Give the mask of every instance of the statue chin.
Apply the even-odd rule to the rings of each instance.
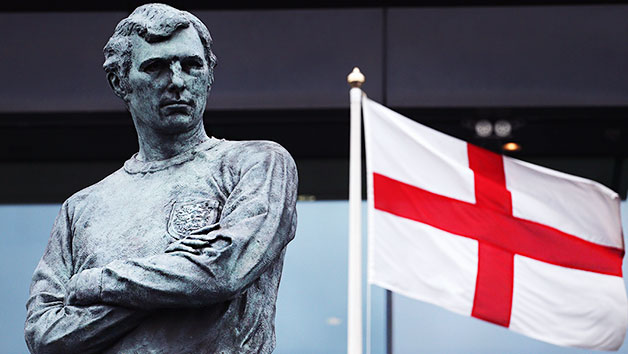
[[[160,125],[159,130],[166,134],[180,134],[188,132],[194,129],[198,124],[199,119],[185,114],[172,114],[164,117]]]

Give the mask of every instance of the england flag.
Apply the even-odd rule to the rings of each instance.
[[[419,124],[365,97],[363,101],[368,179],[369,233],[368,281],[409,297],[432,303],[458,313],[482,319],[534,338],[558,345],[616,351],[624,341],[628,319],[628,307],[622,272],[624,250],[618,195],[599,183],[548,169],[488,151]]]

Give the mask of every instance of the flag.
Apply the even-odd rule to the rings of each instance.
[[[403,295],[440,306],[457,313],[485,320],[533,338],[559,345],[615,351],[623,344],[628,320],[628,307],[621,266],[624,252],[618,195],[601,184],[497,154],[419,124],[365,97],[363,103],[365,128],[369,215],[368,226],[368,281]]]

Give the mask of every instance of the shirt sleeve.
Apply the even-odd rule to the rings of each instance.
[[[27,317],[25,325],[25,339],[28,347],[32,353],[89,353],[100,352],[114,343],[130,330],[140,323],[144,315],[138,310],[106,305],[82,306],[73,306],[65,304],[66,286],[72,274],[71,226],[67,202],[63,205],[54,225],[46,250],[34,273],[30,289],[30,296],[27,303]]]
[[[281,254],[286,245],[293,239],[296,228],[297,173],[295,164],[289,153],[275,143],[252,153],[245,154],[237,163],[241,167],[235,173],[232,189],[227,198],[218,222],[205,234],[198,236],[206,243],[199,254],[180,251],[136,259],[115,261],[102,268],[96,268],[79,273],[75,284],[81,284],[73,296],[73,301],[80,304],[105,303],[147,309],[174,307],[204,306],[233,298],[259,277]]]

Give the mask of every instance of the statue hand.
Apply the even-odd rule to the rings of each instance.
[[[199,255],[204,250],[213,249],[214,251],[223,249],[227,247],[231,244],[231,240],[225,237],[213,235],[209,236],[210,232],[218,228],[218,224],[213,224],[191,232],[191,234],[184,238],[174,242],[169,245],[165,252],[168,253],[178,251],[186,252]]]
[[[196,254],[200,254],[200,249],[208,244],[205,241],[193,238],[186,237],[186,238],[181,239],[170,244],[166,249],[165,253],[169,253],[173,252],[180,251]]]

